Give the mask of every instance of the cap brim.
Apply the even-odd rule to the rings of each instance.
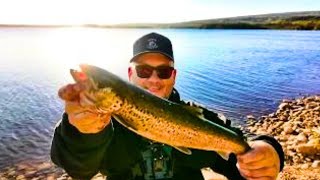
[[[172,57],[169,55],[163,52],[159,51],[153,51],[149,50],[151,51],[144,51],[137,54],[130,59],[130,62],[133,62],[135,59],[136,58],[141,55],[147,53],[159,53],[164,55],[170,59],[172,61],[174,61],[173,57]]]

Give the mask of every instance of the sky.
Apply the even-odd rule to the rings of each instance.
[[[68,24],[72,25],[87,24],[107,24],[130,23],[165,23],[218,18],[273,13],[320,10],[320,1],[316,0],[225,0],[160,0],[156,1],[148,0],[0,0],[0,24]]]

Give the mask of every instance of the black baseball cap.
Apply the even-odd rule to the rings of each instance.
[[[143,36],[136,40],[133,46],[133,56],[130,61],[131,62],[139,55],[150,52],[155,52],[160,53],[166,56],[171,60],[174,61],[173,54],[172,45],[170,40],[166,37],[160,34],[153,32]]]

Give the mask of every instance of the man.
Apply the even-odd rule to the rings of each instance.
[[[243,154],[235,156],[231,154],[229,160],[224,160],[218,153],[210,151],[192,150],[192,155],[184,154],[166,145],[148,140],[128,130],[112,118],[110,114],[102,114],[92,111],[87,111],[86,97],[82,95],[85,88],[80,82],[62,87],[59,91],[59,95],[65,102],[65,112],[63,118],[56,128],[52,144],[51,155],[53,162],[65,169],[70,176],[81,179],[89,179],[99,172],[107,175],[108,180],[135,179],[193,179],[203,179],[200,169],[204,167],[209,167],[215,171],[224,175],[230,179],[275,179],[283,166],[284,156],[281,146],[275,139],[267,136],[257,136],[249,143],[253,149]],[[168,99],[174,102],[184,104],[180,99],[178,92],[174,88],[175,80],[177,72],[174,68],[174,61],[171,41],[166,37],[156,33],[150,33],[140,38],[134,43],[133,54],[128,71],[129,80],[134,84],[141,87],[159,97]],[[216,114],[204,108],[204,117],[237,132],[241,136],[241,132],[237,129],[230,127],[230,120],[225,124]],[[79,78],[79,82],[87,80]]]

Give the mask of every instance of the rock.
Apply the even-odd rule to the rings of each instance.
[[[317,114],[320,110],[320,105],[319,105],[312,110],[315,111]]]
[[[47,177],[46,180],[55,180],[56,178],[52,175],[51,175]]]
[[[92,179],[93,180],[105,180],[106,178],[106,176],[105,176],[100,173],[96,174]]]
[[[320,167],[320,160],[316,160],[312,163],[311,167],[313,168],[317,168]]]
[[[283,115],[280,115],[279,120],[282,120],[279,122],[284,121],[287,121],[288,119],[288,117]],[[282,122],[282,123],[283,123],[284,122]]]
[[[309,166],[308,164],[302,164],[300,168],[302,169],[306,169],[310,167]]]
[[[30,177],[35,177],[33,176],[37,173],[36,172],[35,170],[31,171],[27,171],[25,174],[25,176],[29,178]]]
[[[41,171],[51,168],[51,164],[49,163],[43,163],[41,164],[37,167],[38,171]]]
[[[16,173],[17,172],[13,169],[9,170],[9,171],[7,175],[10,176],[14,176]]]
[[[249,127],[249,130],[252,132],[256,132],[257,131],[257,127]]]
[[[258,121],[247,126],[248,132],[259,134],[265,134],[266,132],[274,137],[279,141],[282,146],[285,153],[285,160],[287,164],[298,164],[296,165],[307,164],[310,168],[313,161],[319,160],[320,156],[320,96],[311,96],[296,99],[294,100],[283,100],[275,111],[277,113],[272,113],[266,116],[261,116]],[[246,118],[255,118],[250,116]],[[317,133],[317,129],[319,129],[319,133]]]
[[[283,99],[282,102],[283,103],[292,103],[292,100],[287,99]]]
[[[303,145],[299,145],[297,148],[297,151],[303,154],[308,155],[314,155],[318,152],[317,148],[313,145],[307,144],[301,144]]]
[[[56,179],[59,180],[68,180],[69,178],[70,177],[66,174],[64,174],[60,177]]]
[[[297,105],[304,105],[304,103],[302,99],[297,99],[296,102]]]
[[[267,131],[263,129],[259,129],[255,132],[258,134],[263,135],[268,135]]]
[[[305,143],[309,140],[308,139],[304,133],[300,133],[297,137],[297,141],[300,142]]]
[[[17,169],[19,171],[25,170],[29,168],[28,167],[29,165],[21,163],[22,164],[18,164]]]
[[[35,177],[30,180],[40,180],[42,178],[38,177]]]
[[[289,103],[283,103],[285,102],[281,103],[278,107],[278,111],[279,109],[280,111],[285,109],[291,106],[289,106]]]
[[[284,127],[284,133],[287,134],[291,134],[294,130],[292,127],[287,125],[287,126]],[[286,122],[286,124],[287,124],[287,123]]]
[[[275,113],[271,113],[270,115],[269,113],[269,117],[276,117]]]
[[[320,150],[320,146],[319,148],[320,144],[320,138],[318,138],[314,137],[314,139],[310,139],[307,144],[313,146],[317,147],[317,145],[319,150]]]
[[[263,124],[260,122],[259,122],[255,123],[256,128],[257,127],[259,127]]]
[[[247,119],[251,120],[256,118],[252,115],[247,115]]]
[[[278,139],[281,141],[287,141],[288,139],[288,137],[286,136],[280,136]]]
[[[269,128],[268,130],[267,128],[267,132],[266,130],[267,134],[271,134],[275,131],[274,130],[273,128]]]
[[[16,180],[26,180],[25,176],[21,175],[18,175],[16,178]]]
[[[302,132],[306,134],[311,134],[311,129],[303,129],[303,131]]]
[[[312,96],[304,98],[304,100],[303,100],[305,104],[309,103],[313,103],[315,100],[315,96]]]

